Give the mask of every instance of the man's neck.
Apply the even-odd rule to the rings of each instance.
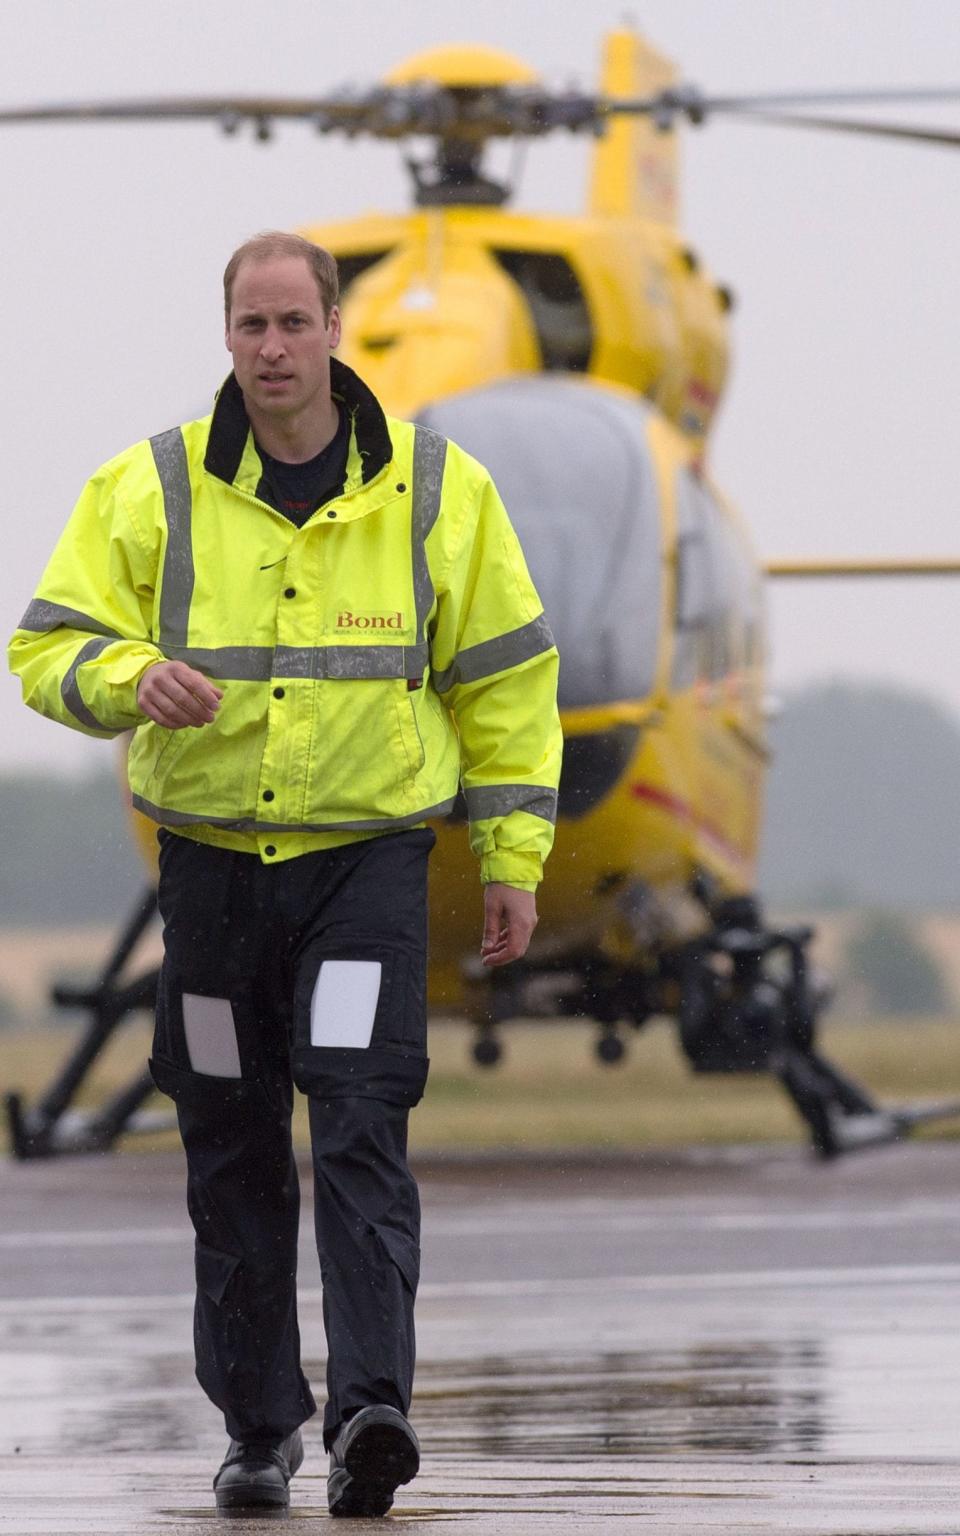
[[[339,411],[332,398],[328,398],[323,409],[304,412],[302,416],[283,418],[270,415],[254,410],[247,403],[247,411],[257,442],[268,454],[284,463],[305,463],[317,456],[331,443],[339,428]]]

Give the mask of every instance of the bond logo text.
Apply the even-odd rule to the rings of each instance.
[[[348,610],[341,610],[337,616],[336,629],[403,629],[403,618],[401,612],[355,614]]]

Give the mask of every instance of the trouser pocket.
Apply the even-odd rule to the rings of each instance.
[[[293,1060],[294,1082],[310,1099],[319,1101],[348,1098],[367,1098],[410,1109],[423,1097],[429,1067],[428,1058],[397,1050],[370,1047],[361,1051],[345,1048],[303,1046],[295,1050]]]
[[[221,1305],[242,1261],[239,1256],[222,1252],[198,1240],[196,1244],[195,1259],[196,1280],[198,1291],[202,1292],[217,1306]]]

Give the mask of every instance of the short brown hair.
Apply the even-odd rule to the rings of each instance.
[[[322,303],[325,319],[329,319],[331,308],[337,304],[339,293],[338,273],[336,260],[330,252],[299,235],[283,231],[265,231],[249,239],[233,252],[223,276],[225,316],[229,324],[233,284],[240,266],[245,260],[263,261],[277,257],[300,257],[306,261],[316,281]]]

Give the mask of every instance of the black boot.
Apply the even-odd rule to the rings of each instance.
[[[417,1436],[402,1413],[386,1404],[361,1409],[344,1424],[331,1450],[328,1483],[328,1504],[331,1515],[337,1517],[383,1516],[390,1510],[397,1487],[410,1481],[418,1472],[420,1456]]]
[[[218,1511],[263,1507],[284,1508],[289,1505],[289,1482],[304,1460],[301,1432],[297,1429],[283,1441],[230,1441],[227,1455],[213,1482]]]

